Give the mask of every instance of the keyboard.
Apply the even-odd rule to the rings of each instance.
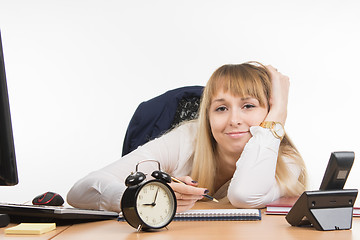
[[[75,208],[59,206],[36,205],[24,204],[0,203],[0,213],[9,215],[11,222],[55,222],[59,224],[63,223],[65,224],[81,222],[93,221],[113,219],[118,219],[119,213],[110,211],[100,210],[91,210]]]

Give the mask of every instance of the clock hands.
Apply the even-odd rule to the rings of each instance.
[[[155,195],[154,200],[152,203],[146,204],[142,204],[145,206],[153,206],[153,208],[156,204],[156,201],[159,190],[159,187],[158,187]]]
[[[153,203],[155,204],[159,190],[159,187],[158,187],[155,195]]]
[[[148,206],[155,206],[157,204],[155,203],[150,203],[148,204],[143,204],[141,205]]]

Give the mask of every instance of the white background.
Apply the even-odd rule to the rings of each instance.
[[[92,171],[112,162],[120,157],[124,135],[131,116],[139,103],[174,88],[189,85],[204,85],[215,68],[227,63],[239,63],[254,60],[267,64],[271,64],[290,77],[291,83],[288,118],[286,129],[305,159],[310,175],[310,190],[318,189],[331,152],[347,150],[360,154],[359,105],[360,2],[356,0],[247,1],[171,0],[114,1],[106,0],[0,0],[0,27],[2,34],[20,183],[14,187],[0,187],[0,202],[24,202],[46,191],[55,191],[64,196],[75,181]],[[345,188],[358,188],[360,177],[360,161],[357,157]]]

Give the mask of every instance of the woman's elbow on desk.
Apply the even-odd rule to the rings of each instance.
[[[255,196],[256,197],[245,196],[247,195],[241,194],[228,194],[228,198],[230,202],[234,207],[239,208],[261,208],[263,204],[260,198]]]
[[[77,208],[90,209],[98,209],[97,203],[99,202],[100,195],[99,191],[95,188],[93,186],[93,182],[97,179],[93,179],[91,182],[92,179],[86,178],[88,179],[82,179],[75,183],[74,185],[69,191],[67,195],[67,202],[72,206]]]
[[[67,201],[72,207],[87,209],[106,210],[120,212],[120,202],[122,194],[125,189],[125,185],[116,181],[112,180],[108,181],[99,181],[99,176],[89,175],[88,176],[78,181],[70,190],[67,195]]]
[[[281,196],[275,192],[277,191],[270,191],[266,193],[263,193],[251,191],[242,190],[244,191],[238,190],[240,191],[228,191],[228,192],[227,196],[230,202],[234,207],[241,208],[264,208],[267,204]]]

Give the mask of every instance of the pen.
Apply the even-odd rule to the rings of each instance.
[[[219,202],[218,200],[211,196],[207,194],[204,194],[203,196],[215,202]],[[174,177],[171,177],[172,181],[179,183],[186,184],[186,183]]]

